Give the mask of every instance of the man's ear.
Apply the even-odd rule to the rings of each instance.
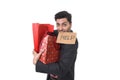
[[[70,29],[72,27],[72,23],[70,23]]]

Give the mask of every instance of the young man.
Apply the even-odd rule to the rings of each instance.
[[[34,50],[33,52],[34,56],[33,60],[33,64],[35,64],[36,68],[36,72],[37,72],[47,73],[47,75],[48,73],[47,80],[74,80],[74,68],[77,55],[77,51],[78,45],[77,39],[75,44],[60,44],[60,60],[57,62],[56,63],[44,64],[38,60],[40,55],[41,55],[41,53],[37,54]],[[56,37],[58,33],[62,31],[63,32],[72,32],[71,28],[72,24],[71,17],[72,17],[71,14],[66,11],[60,11],[62,12],[58,12],[55,16],[55,19],[57,28],[58,29],[53,32],[56,34]]]

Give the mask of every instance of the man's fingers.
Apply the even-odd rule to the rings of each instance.
[[[33,54],[39,54],[37,52],[33,50]]]
[[[39,53],[40,54],[42,54],[45,50],[46,49],[42,49]]]
[[[33,56],[34,54],[34,49],[32,52]]]

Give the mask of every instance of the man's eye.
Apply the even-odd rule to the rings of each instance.
[[[63,24],[63,26],[67,26],[67,24]]]
[[[58,27],[61,25],[57,24],[57,28]]]

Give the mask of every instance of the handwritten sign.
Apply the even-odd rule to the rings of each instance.
[[[76,33],[70,32],[59,32],[57,39],[57,43],[70,44],[75,44],[76,38]]]

